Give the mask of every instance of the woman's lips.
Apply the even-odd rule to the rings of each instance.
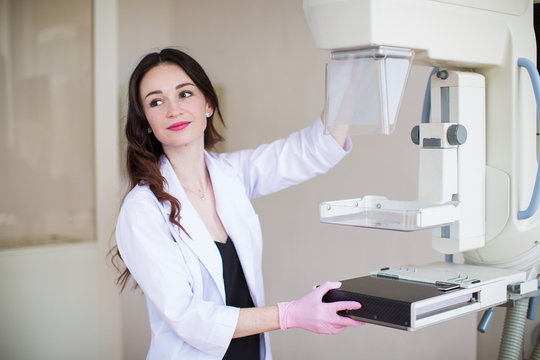
[[[167,128],[168,130],[177,131],[181,130],[188,126],[191,123],[189,122],[178,122],[173,124]]]

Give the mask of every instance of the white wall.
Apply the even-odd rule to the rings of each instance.
[[[227,139],[226,151],[250,147],[282,137],[311,123],[319,114],[323,105],[324,87],[324,65],[330,54],[316,49],[305,21],[300,0],[258,1],[251,0],[217,1],[206,0],[145,2],[120,0],[120,84],[125,89],[129,72],[145,52],[165,45],[176,46],[189,53],[201,63],[221,93],[227,129],[225,135]],[[372,194],[384,195],[396,199],[412,199],[416,198],[417,153],[409,138],[410,128],[420,120],[421,104],[427,78],[426,69],[414,67],[395,136],[353,137],[354,147],[351,154],[331,172],[306,183],[253,202],[260,216],[265,240],[264,267],[267,303],[295,299],[308,292],[312,286],[327,280],[336,280],[365,275],[370,270],[389,265],[438,261],[444,257],[431,249],[429,232],[411,233],[383,232],[318,224],[318,203],[324,200],[335,200]],[[476,316],[472,315],[412,333],[371,325],[348,330],[337,336],[316,335],[301,330],[277,331],[271,334],[274,357],[278,359],[297,359],[301,357],[316,359],[336,358],[403,359],[474,359],[476,355]],[[124,350],[126,359],[142,357],[148,343],[147,318],[141,294],[128,292],[124,296]]]

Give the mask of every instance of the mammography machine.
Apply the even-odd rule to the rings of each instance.
[[[305,14],[317,47],[331,50],[331,60],[327,68],[326,127],[347,126],[369,133],[390,134],[394,128],[411,63],[432,66],[433,71],[427,86],[422,117],[411,131],[411,141],[419,147],[419,172],[418,199],[410,201],[394,201],[381,196],[368,195],[354,199],[331,201],[320,204],[320,222],[401,231],[432,229],[432,247],[446,256],[446,261],[427,265],[399,265],[375,270],[365,276],[343,281],[342,287],[326,294],[324,301],[352,299],[363,303],[362,309],[342,314],[368,322],[408,330],[415,330],[463,315],[486,310],[478,329],[485,332],[495,305],[508,305],[507,316],[523,320],[509,321],[499,350],[514,359],[521,353],[524,317],[534,318],[540,268],[540,182],[538,178],[537,101],[540,97],[540,79],[535,65],[536,43],[533,25],[533,1],[527,0],[303,0]],[[453,263],[452,254],[463,253],[466,264]],[[510,336],[505,337],[507,332],[521,334],[521,339]],[[532,357],[540,359],[540,345]]]

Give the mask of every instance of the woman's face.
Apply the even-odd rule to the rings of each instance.
[[[207,102],[205,96],[196,86],[182,68],[177,65],[165,63],[157,66],[148,71],[141,80],[139,91],[140,100],[146,117],[155,136],[162,144],[165,152],[172,149],[198,143],[204,148],[204,131],[207,125],[206,112],[212,114],[213,109]]]

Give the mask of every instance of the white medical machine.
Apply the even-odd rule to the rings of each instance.
[[[327,223],[403,231],[411,231],[432,228],[432,247],[448,257],[446,262],[426,265],[404,265],[374,270],[369,276],[344,281],[342,288],[326,295],[326,300],[355,299],[372,305],[347,315],[369,322],[409,330],[413,330],[488,308],[478,330],[485,331],[494,306],[506,304],[511,310],[526,301],[529,318],[534,316],[540,269],[540,213],[537,209],[540,198],[540,182],[537,178],[538,154],[536,99],[540,98],[540,83],[536,67],[536,43],[533,25],[533,1],[526,0],[303,0],[304,11],[317,48],[331,50],[331,60],[327,67],[325,121],[326,127],[345,126],[367,133],[390,134],[394,128],[402,95],[412,63],[433,66],[433,71],[427,86],[422,118],[411,131],[411,140],[419,147],[419,173],[418,198],[411,201],[394,201],[381,196],[366,195],[355,199],[331,201],[320,204],[320,221]],[[467,264],[456,264],[451,261],[451,254],[463,253]]]

